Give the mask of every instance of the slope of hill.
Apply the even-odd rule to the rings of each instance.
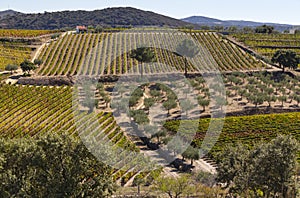
[[[274,26],[275,29],[279,31],[283,31],[288,29],[292,29],[293,27],[293,25],[286,24],[270,23],[255,22],[251,21],[235,20],[222,20],[211,18],[200,16],[191,16],[193,17],[189,17],[182,19],[183,21],[199,25],[212,26],[217,26],[217,25],[226,27],[235,26],[242,28],[247,26],[250,27],[255,27],[260,26],[265,24],[268,25]]]
[[[15,14],[19,13],[19,12],[12,10],[6,10],[4,11],[0,11],[0,19],[10,16],[14,16]]]
[[[87,11],[81,11],[83,10],[75,11],[49,12],[34,14],[23,14],[19,13],[13,16],[7,17],[5,19],[1,19],[0,22],[2,28],[17,29],[57,29],[69,27],[74,28],[78,25],[95,26],[99,25],[106,26],[113,26],[111,27],[120,26],[167,26],[176,27],[188,25],[189,23],[169,17],[154,13],[154,12],[140,10],[135,8],[127,7],[121,7],[117,8],[109,8],[101,10]]]

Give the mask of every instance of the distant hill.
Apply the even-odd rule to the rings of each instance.
[[[19,12],[12,10],[7,10],[3,11],[0,11],[0,19],[2,19],[9,16],[13,16],[18,13],[19,13]]]
[[[153,12],[140,10],[135,8],[127,7],[120,7],[118,8],[109,8],[101,10],[87,11],[80,10],[78,11],[46,12],[45,13],[31,14],[26,14],[18,13],[0,20],[0,27],[4,28],[19,29],[59,29],[69,27],[74,28],[78,25],[95,26],[99,25],[106,26],[116,27],[125,26],[165,26],[176,27],[185,26],[189,24],[189,23],[176,19],[158,14]]]
[[[291,29],[295,26],[287,24],[269,23],[255,22],[251,21],[235,20],[222,20],[211,18],[200,16],[193,16],[186,18],[182,19],[182,21],[183,21],[195,24],[202,26],[211,26],[209,27],[216,26],[222,26],[226,28],[226,27],[235,26],[239,28],[248,27],[255,27],[260,26],[265,24],[268,25],[274,26],[275,30],[282,31]]]

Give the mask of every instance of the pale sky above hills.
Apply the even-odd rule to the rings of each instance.
[[[0,10],[12,9],[18,11],[28,13],[34,13],[47,11],[78,10],[90,10],[101,9],[109,7],[125,6],[137,8],[158,13],[179,19],[194,15],[211,17],[223,20],[248,20],[262,22],[270,22],[300,25],[300,14],[299,10],[300,6],[300,0],[247,0],[249,1],[241,0],[228,0],[224,1],[220,0],[184,0],[180,1],[176,0],[170,1],[172,0],[0,0]]]

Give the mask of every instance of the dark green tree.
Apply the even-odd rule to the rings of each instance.
[[[228,32],[234,33],[237,32],[238,28],[235,26],[231,26],[228,28]]]
[[[49,135],[44,137],[40,137],[36,139],[8,139],[0,138],[0,145],[1,155],[0,160],[0,176],[1,180],[0,187],[0,197],[83,197],[104,197],[113,193],[115,189],[113,181],[111,177],[111,168],[100,162],[93,156],[79,139],[72,138],[64,134],[58,135]]]
[[[153,62],[155,61],[155,55],[152,49],[148,47],[139,47],[131,52],[130,57],[137,60],[140,64],[140,67],[141,77],[143,77],[143,68],[142,64],[144,63]]]
[[[299,62],[299,58],[295,52],[290,50],[279,50],[277,51],[276,51],[272,58],[272,62],[277,63],[278,63],[281,68],[282,66],[282,68],[283,73],[286,67],[287,67],[291,69],[296,69],[298,66]]]
[[[197,97],[199,105],[203,107],[203,111],[205,111],[205,107],[209,106],[210,102],[209,100],[202,97],[198,97],[198,99]]]
[[[35,70],[36,69],[36,65],[35,67],[34,63],[33,63],[28,60],[24,60],[26,61],[23,61],[20,65],[23,72],[27,72],[28,74],[31,70]]]
[[[193,161],[196,160],[198,160],[200,158],[199,151],[198,149],[191,146],[190,146],[182,153],[182,157],[188,159],[192,160],[191,161],[191,165],[193,165]]]
[[[264,25],[256,27],[255,32],[256,33],[260,33],[269,34],[273,33],[274,29],[274,27],[273,26]]]
[[[175,100],[168,100],[163,103],[163,107],[168,111],[168,115],[170,115],[170,110],[178,106],[177,105],[177,104]]]
[[[39,66],[44,62],[40,59],[35,59],[34,62],[34,64]]]
[[[295,182],[297,175],[296,176],[297,164],[297,153],[299,150],[299,142],[291,136],[279,136],[268,143],[256,144],[251,150],[248,148],[240,144],[234,147],[226,147],[218,157],[219,160],[217,172],[218,172],[217,181],[227,184],[231,191],[236,193],[243,197],[256,197],[260,196],[269,197],[296,197],[296,186]]]
[[[152,105],[154,105],[155,101],[155,99],[153,98],[145,98],[144,100],[144,104],[145,108],[148,112],[149,114],[149,110]]]
[[[192,58],[196,56],[199,52],[199,48],[192,40],[186,39],[185,39],[177,45],[176,52],[175,54],[178,56],[183,57],[185,62],[184,73],[186,76],[187,74],[188,58]]]
[[[18,65],[10,64],[9,64],[5,67],[5,71],[6,70],[11,72],[12,75],[13,71],[14,71],[18,69]]]

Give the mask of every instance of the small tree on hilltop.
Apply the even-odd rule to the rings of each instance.
[[[28,60],[23,61],[20,65],[21,67],[21,68],[24,73],[27,72],[29,75],[29,73],[31,70],[35,70],[36,69],[36,65],[35,67],[34,63],[33,63]]]

